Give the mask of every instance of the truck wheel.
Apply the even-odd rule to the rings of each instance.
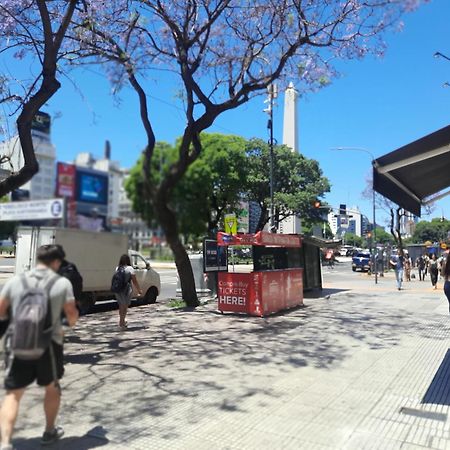
[[[354,267],[352,267],[352,271],[355,272],[356,272],[356,268]]]
[[[157,288],[153,286],[154,287],[149,288],[146,293],[144,299],[146,304],[152,304],[156,303],[157,298],[158,294]]]

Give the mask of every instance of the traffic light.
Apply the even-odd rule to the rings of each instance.
[[[321,202],[317,200],[314,202],[314,208],[319,209],[321,206]]]
[[[370,232],[367,233],[367,237],[369,240],[372,236],[372,233]]]

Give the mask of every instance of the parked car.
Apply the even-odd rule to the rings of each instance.
[[[371,258],[370,253],[368,253],[358,252],[352,259],[352,269],[355,273],[357,269],[358,269],[362,271],[362,272],[367,271],[369,271],[371,266]]]

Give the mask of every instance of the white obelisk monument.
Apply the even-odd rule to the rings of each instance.
[[[295,88],[292,82],[290,82],[288,87],[285,92],[284,111],[283,134],[283,144],[291,148],[293,152],[299,152],[298,143],[297,113],[297,105],[298,93]]]
[[[297,114],[297,108],[298,92],[291,81],[285,92],[284,110],[283,129],[283,144],[291,148],[292,152],[299,152],[298,139]],[[301,233],[301,222],[299,217],[292,215],[281,221],[279,225],[279,232],[284,234],[297,233]]]

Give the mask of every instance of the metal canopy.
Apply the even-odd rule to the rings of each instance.
[[[421,206],[449,194],[450,192],[441,193],[450,186],[450,125],[431,134],[404,146],[373,161],[373,186],[376,191],[397,204],[401,207],[417,216],[421,216]]]

